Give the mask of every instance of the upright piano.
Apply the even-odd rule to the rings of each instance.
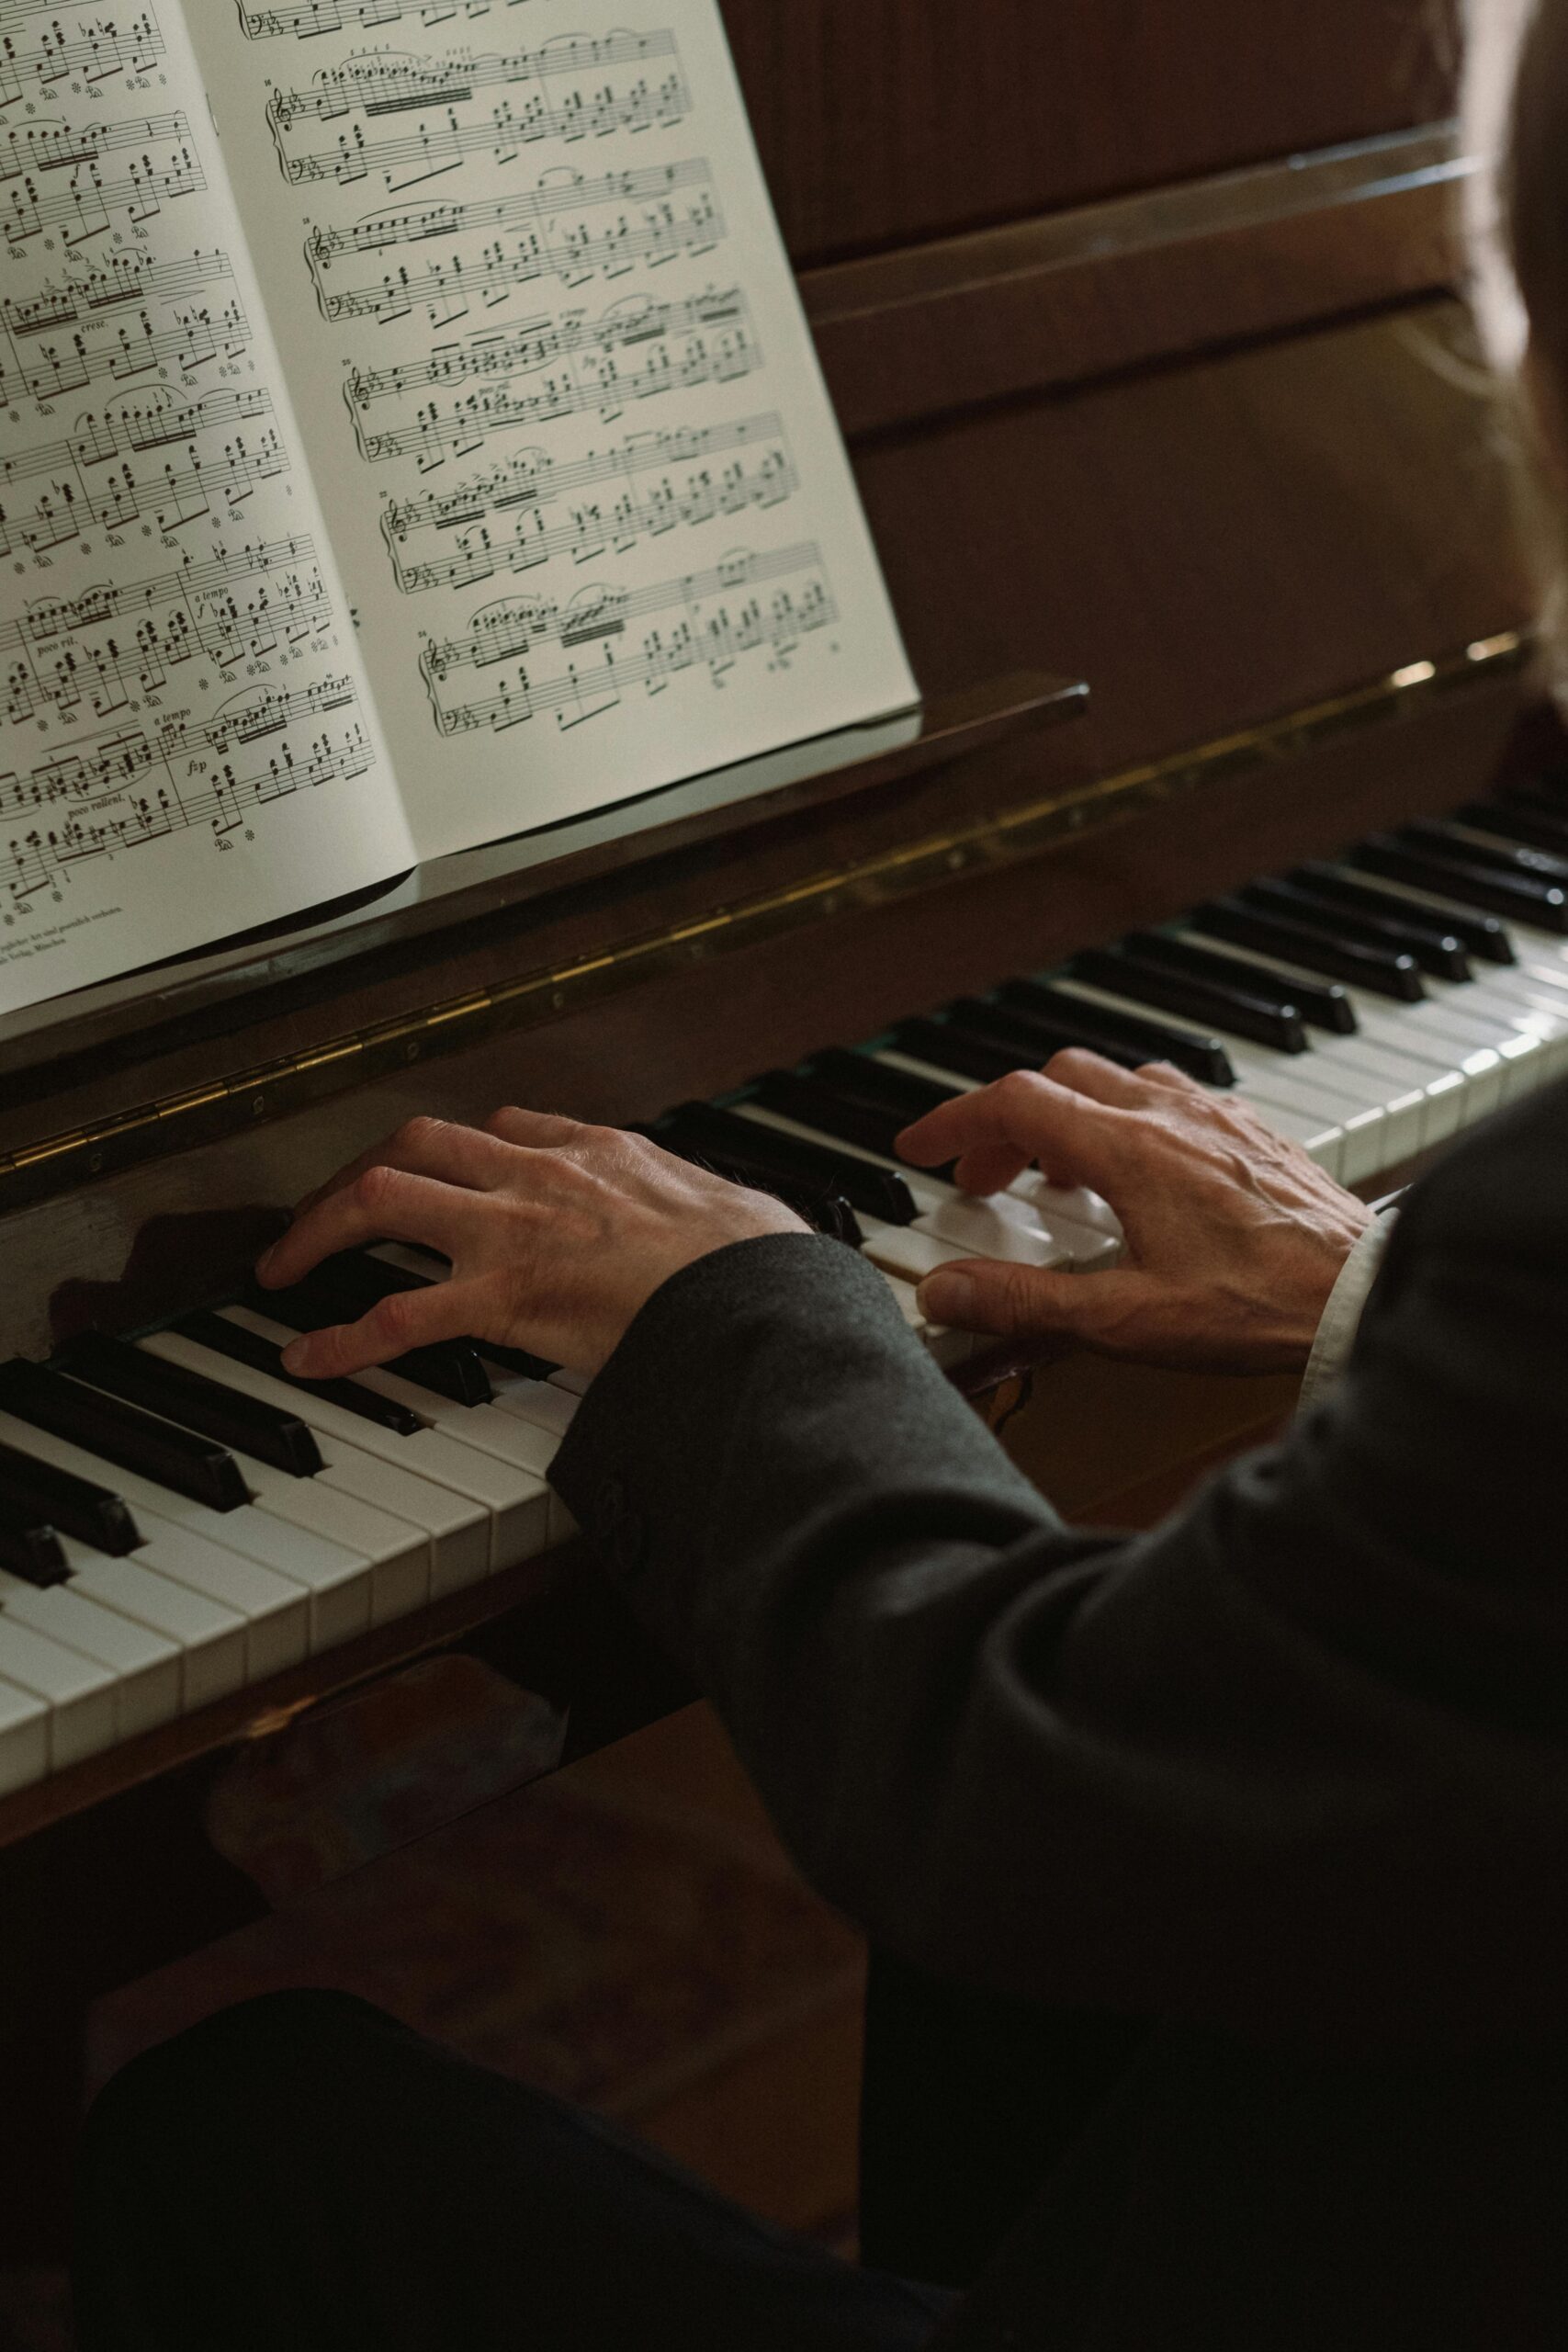
[[[920,1105],[1079,1041],[1132,1064],[1165,1055],[1254,1108],[1372,1197],[1502,1102],[1568,1067],[1568,768],[1530,670],[1530,592],[1512,545],[1500,422],[1457,291],[1456,206],[1471,169],[1453,120],[1452,63],[1426,0],[1278,0],[1269,8],[1033,0],[725,0],[760,144],[928,707],[918,740],[845,739],[781,772],[660,797],[617,823],[475,854],[359,904],[0,1023],[0,2226],[12,2247],[43,2244],[57,2225],[78,2021],[89,1999],[242,1918],[250,1894],[202,1844],[202,1793],[229,1749],[444,1645],[467,1644],[572,1706],[580,1748],[677,1701],[563,1521],[544,1476],[577,1396],[557,1367],[458,1349],[329,1394],[289,1391],[276,1352],[294,1322],[442,1272],[396,1250],[333,1268],[326,1292],[277,1306],[246,1293],[252,1260],[299,1192],[411,1115],[474,1120],[509,1100],[629,1125],[783,1190],[886,1272],[916,1330],[1070,1510],[1135,1520],[1289,1409],[1284,1385],[1122,1374],[1067,1352],[1030,1363],[921,1324],[913,1283],[939,1258],[994,1246],[1093,1276],[1117,1251],[1115,1221],[1087,1197],[1037,1193],[987,1214],[897,1163],[891,1138]]]

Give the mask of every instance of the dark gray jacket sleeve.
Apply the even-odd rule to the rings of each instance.
[[[1234,1467],[1155,1534],[1122,1541],[1068,1532],[907,1335],[875,1273],[835,1243],[800,1236],[746,1242],[689,1268],[654,1297],[595,1385],[558,1459],[555,1481],[653,1632],[711,1695],[806,1873],[877,1940],[938,1971],[996,1988],[1271,2031],[1483,2032],[1559,2020],[1568,1981],[1568,1589],[1560,1469],[1568,1435],[1568,1213],[1560,1205],[1568,1121],[1560,1109],[1462,1154],[1407,1204],[1346,1379],[1280,1449]]]

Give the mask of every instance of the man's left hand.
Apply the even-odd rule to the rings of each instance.
[[[312,1379],[349,1376],[419,1347],[464,1336],[522,1349],[591,1376],[607,1361],[641,1307],[671,1276],[705,1255],[745,1238],[808,1229],[780,1203],[699,1170],[635,1135],[507,1108],[479,1131],[430,1118],[413,1119],[301,1204],[290,1230],[261,1260],[257,1277],[267,1289],[288,1288],[335,1253],[389,1239],[433,1249],[452,1261],[451,1280],[423,1290],[392,1294],[354,1325],[335,1327],[297,1340],[284,1353],[289,1373]]]

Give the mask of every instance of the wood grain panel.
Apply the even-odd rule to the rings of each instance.
[[[941,236],[1436,119],[1451,109],[1450,0],[1285,0],[1239,6],[1226,0],[723,0],[724,12],[776,206],[794,255],[803,265]]]
[[[959,408],[1037,392],[1389,307],[1448,287],[1456,276],[1457,191],[1471,170],[1444,125],[917,247],[807,273],[802,289],[840,421],[852,436],[908,424]]]
[[[1441,304],[1418,314],[1309,334],[1198,366],[964,415],[861,447],[858,474],[918,674],[931,692],[1041,659],[1091,681],[1091,761],[1103,771],[1193,741],[1526,619],[1531,598],[1513,548],[1492,409],[1459,307]]]

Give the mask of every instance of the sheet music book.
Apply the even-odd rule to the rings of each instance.
[[[918,698],[759,165],[715,0],[0,0],[0,1011],[12,1010],[374,885],[422,861],[547,825],[915,705]]]

